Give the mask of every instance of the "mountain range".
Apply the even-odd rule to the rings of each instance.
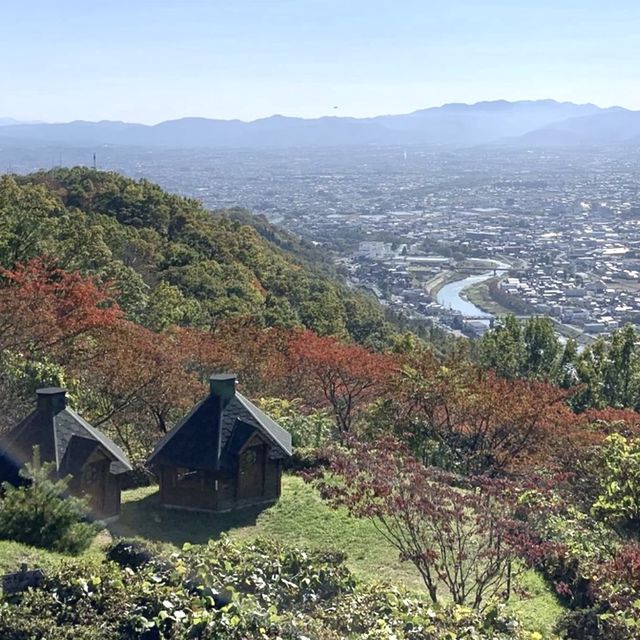
[[[369,118],[329,117],[307,119],[277,115],[252,121],[185,118],[147,125],[115,121],[52,123],[21,123],[10,118],[0,118],[0,144],[57,144],[69,146],[118,145],[175,148],[255,148],[369,145],[407,145],[418,144],[462,147],[496,143],[513,146],[594,146],[640,143],[640,111],[632,111],[620,107],[602,108],[592,104],[578,104],[545,100],[510,102],[501,100],[471,104],[453,103],[399,115],[383,115]]]

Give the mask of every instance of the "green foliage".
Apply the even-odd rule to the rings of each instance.
[[[291,434],[293,446],[299,448],[316,448],[324,446],[329,442],[335,427],[335,422],[328,412],[314,409],[307,413],[302,413],[299,406],[300,402],[274,398],[261,398],[258,403],[260,408],[287,430]]]
[[[531,317],[522,326],[514,315],[509,315],[492,330],[486,333],[480,341],[479,356],[481,364],[486,368],[495,370],[498,375],[505,378],[524,378],[557,381],[563,371],[563,348],[555,334],[553,324],[547,317]]]
[[[4,176],[0,182],[0,265],[7,267],[45,253],[55,258],[61,268],[96,275],[101,282],[113,281],[119,293],[118,301],[130,318],[158,330],[173,324],[206,327],[225,317],[249,317],[268,326],[305,326],[319,333],[348,337],[377,348],[388,345],[392,332],[378,303],[338,282],[326,254],[270,225],[263,219],[239,210],[210,213],[196,201],[168,194],[155,185],[144,180],[137,182],[114,173],[106,173],[78,167],[37,173],[23,178]]]
[[[509,315],[492,330],[484,335],[479,345],[480,361],[483,366],[495,370],[500,377],[513,378],[520,376],[525,358],[525,347],[523,337],[522,328],[515,316]]]
[[[598,452],[595,468],[599,473],[600,492],[592,507],[592,512],[594,516],[620,529],[627,531],[640,538],[640,438],[627,438],[619,434],[611,434],[605,441],[604,445]]]
[[[586,386],[574,399],[574,406],[579,409],[594,407],[636,408],[640,400],[640,357],[637,350],[637,336],[633,326],[629,325],[613,333],[608,340],[600,339],[585,349],[577,361],[578,380]]]
[[[382,584],[359,586],[345,567],[342,555],[305,551],[262,540],[240,545],[224,540],[201,547],[186,545],[182,551],[155,562],[147,563],[134,570],[107,563],[98,568],[82,564],[66,566],[47,576],[44,586],[0,605],[0,636],[5,640],[90,638],[144,640],[185,640],[190,637],[208,640],[240,640],[278,638],[285,640],[359,638],[387,640],[439,640],[445,638],[465,640],[502,640],[540,637],[523,633],[516,621],[497,608],[480,615],[463,608],[434,606],[401,590]]]
[[[569,339],[563,347],[554,331],[553,323],[547,318],[531,317],[522,326],[514,316],[507,316],[497,327],[486,333],[480,341],[477,350],[479,363],[486,369],[492,369],[503,378],[543,379],[565,388],[579,385],[570,404],[577,410],[608,407],[637,409],[640,405],[640,358],[637,335],[633,325],[615,331],[607,338],[600,338],[579,353],[575,342]]]
[[[87,511],[84,501],[71,496],[65,497],[70,481],[69,477],[57,480],[52,479],[56,463],[41,463],[37,447],[34,452],[33,462],[26,465],[19,473],[26,483],[18,487],[5,482],[3,486],[4,495],[0,502],[0,538],[12,540],[58,552],[77,554],[87,549],[99,529],[97,525],[84,521]]]

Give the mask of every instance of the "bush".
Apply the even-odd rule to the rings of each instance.
[[[120,486],[122,490],[134,489],[141,487],[146,487],[157,484],[157,479],[153,473],[140,464],[135,466],[132,470],[121,474]]]
[[[137,540],[121,540],[111,544],[107,549],[106,554],[107,559],[114,562],[123,568],[128,567],[132,569],[137,569],[151,562],[155,559],[155,555],[148,545],[141,541]]]
[[[70,478],[52,480],[55,467],[54,463],[41,463],[38,451],[36,447],[33,462],[27,464],[20,474],[27,482],[18,488],[8,483],[3,483],[4,496],[0,501],[0,538],[7,539],[68,554],[78,554],[88,548],[99,529],[97,524],[86,521],[87,505],[83,500],[67,495]]]
[[[308,448],[297,448],[293,450],[293,455],[284,461],[284,469],[291,472],[304,474],[304,472],[316,472],[329,466],[329,460],[326,454],[326,449]]]
[[[64,566],[46,577],[43,586],[0,605],[0,637],[4,640],[87,640],[94,637],[103,640],[254,640],[277,638],[284,640],[363,638],[370,640],[439,640],[443,638],[466,640],[518,640],[528,636],[522,633],[516,620],[506,616],[501,609],[491,609],[482,614],[458,607],[433,607],[420,598],[382,584],[359,586],[345,566],[343,555],[305,551],[262,540],[242,545],[224,539],[204,546],[188,546],[167,558],[158,557],[159,563],[170,561],[171,569],[158,571],[153,563],[144,563],[136,572],[110,562],[96,568],[85,563]],[[124,557],[129,552],[121,546]]]
[[[314,409],[307,413],[303,413],[300,407],[300,401],[275,398],[261,398],[258,403],[261,409],[274,419],[291,434],[293,447],[311,449],[324,446],[330,441],[336,423],[327,412]]]

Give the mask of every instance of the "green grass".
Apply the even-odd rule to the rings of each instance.
[[[282,495],[278,503],[266,509],[248,508],[237,512],[218,514],[210,514],[161,508],[158,503],[157,486],[123,492],[122,516],[109,527],[115,536],[140,536],[149,540],[180,546],[185,542],[200,543],[217,538],[224,532],[234,539],[245,540],[262,536],[274,538],[282,542],[308,548],[330,548],[347,552],[348,564],[355,574],[366,579],[384,579],[413,588],[422,589],[420,576],[411,564],[399,561],[398,554],[369,521],[351,518],[344,510],[334,510],[324,503],[316,491],[298,477],[284,476]]]
[[[471,286],[465,289],[461,292],[461,296],[484,311],[500,316],[514,313],[493,300],[490,294],[488,282],[486,281]]]
[[[308,548],[337,549],[347,553],[349,566],[356,576],[366,580],[384,580],[424,593],[424,587],[417,570],[409,563],[399,561],[398,554],[370,521],[351,518],[344,510],[334,510],[324,503],[317,492],[300,478],[286,475],[283,479],[282,496],[276,505],[260,509],[250,508],[233,513],[211,514],[165,509],[159,505],[157,486],[125,491],[120,519],[108,527],[115,536],[138,536],[152,541],[180,547],[185,542],[204,543],[225,533],[235,540],[249,540],[259,537],[270,537],[289,544]],[[518,580],[518,591],[524,591],[523,597],[515,596],[509,605],[510,610],[518,614],[526,628],[541,632],[545,638],[552,638],[551,630],[564,609],[540,575],[528,570]]]
[[[557,597],[550,589],[540,574],[531,570],[525,572],[518,580],[520,589],[524,590],[525,595],[509,603],[509,609],[518,615],[525,629],[535,630],[543,634],[544,638],[552,638],[555,624],[559,618],[566,610]]]
[[[107,526],[113,536],[139,537],[171,547],[181,547],[185,542],[202,543],[218,538],[224,533],[237,540],[250,540],[259,537],[269,537],[288,544],[309,548],[336,549],[347,553],[349,566],[355,575],[365,580],[384,580],[424,594],[424,588],[418,573],[410,563],[400,562],[398,554],[370,521],[351,518],[344,510],[334,510],[324,503],[317,492],[300,478],[284,476],[281,500],[268,508],[250,508],[231,513],[210,514],[161,508],[158,501],[158,490],[156,486],[124,491],[122,498],[122,512],[119,520]],[[519,580],[519,590],[524,590],[524,596],[513,598],[508,608],[519,615],[525,628],[538,631],[546,638],[551,638],[551,630],[564,609],[540,576],[529,570]],[[15,571],[23,561],[29,566],[52,570],[74,558],[8,541],[0,541],[0,573]],[[80,558],[84,561],[97,562],[104,558],[103,547],[109,536],[104,531]]]
[[[78,559],[91,562],[99,562],[103,560],[104,556],[102,549],[104,542],[104,536],[98,536],[96,540],[88,550],[79,556],[75,557],[62,554],[8,540],[0,540],[0,574],[9,573],[19,570],[22,563],[27,564],[29,569],[38,568],[54,571],[63,564]]]

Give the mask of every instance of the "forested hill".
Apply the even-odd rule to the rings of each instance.
[[[135,181],[114,173],[75,168],[40,172],[23,177],[7,176],[0,177],[0,255],[5,268],[45,254],[61,268],[95,275],[101,282],[113,281],[118,292],[118,301],[130,318],[157,330],[172,324],[207,328],[220,318],[245,317],[267,326],[304,326],[322,334],[341,336],[374,346],[386,343],[391,331],[378,304],[330,276],[331,267],[316,249],[242,210],[212,213],[204,209],[199,202],[166,193],[158,186],[146,181]]]

